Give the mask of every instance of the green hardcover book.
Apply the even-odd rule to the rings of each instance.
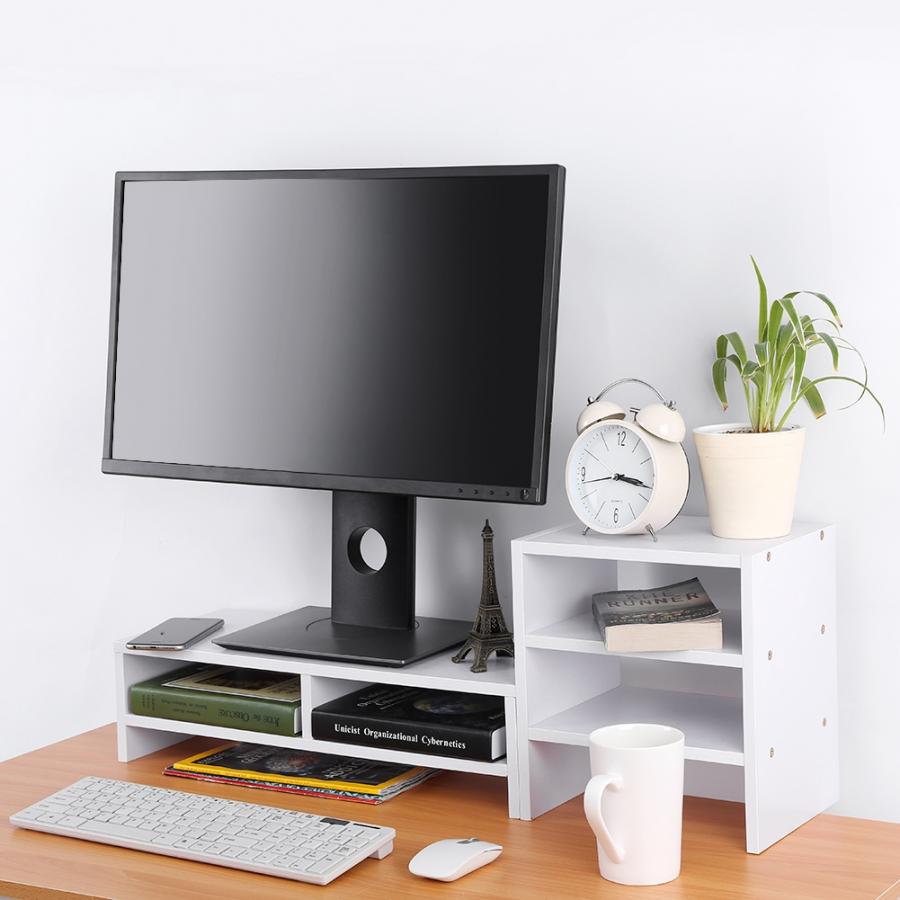
[[[131,686],[129,693],[129,708],[133,714],[201,724],[214,725],[276,735],[293,736],[300,732],[301,722],[299,691],[299,676],[291,676],[297,679],[296,699],[274,699],[273,694],[282,697],[292,695],[283,688],[287,677],[284,673],[273,673],[250,670],[197,665],[165,674]],[[172,684],[177,681],[210,686],[188,688]],[[222,690],[230,685],[233,692]]]

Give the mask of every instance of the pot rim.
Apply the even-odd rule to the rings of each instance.
[[[805,431],[804,425],[789,424],[778,432],[756,432],[750,431],[750,422],[736,422],[693,427],[693,433],[711,436],[735,437],[765,438]]]

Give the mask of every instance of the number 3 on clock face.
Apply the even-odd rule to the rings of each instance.
[[[567,491],[573,507],[583,521],[594,528],[612,531],[627,527],[637,521],[650,503],[654,491],[655,471],[653,456],[642,436],[625,423],[614,421],[604,423],[589,429],[576,442],[569,461]]]

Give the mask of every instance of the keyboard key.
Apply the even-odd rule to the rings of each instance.
[[[152,842],[158,836],[155,832],[122,824],[116,825],[106,822],[86,821],[80,829],[86,832],[130,840]]]
[[[309,869],[310,873],[323,874],[335,866],[335,862],[329,859],[322,859],[312,865]]]
[[[169,834],[161,834],[153,839],[153,844],[163,846],[171,846],[183,839]]]
[[[52,803],[46,801],[35,805],[43,814],[55,814],[66,815],[69,811],[69,806],[61,803]]]
[[[240,836],[234,835],[221,835],[219,838],[219,843],[227,845],[240,847],[245,849],[254,846],[255,842],[254,840]]]

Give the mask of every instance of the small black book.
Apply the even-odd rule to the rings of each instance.
[[[321,705],[312,711],[312,732],[315,739],[404,750],[442,756],[488,761],[496,760],[506,754],[506,735],[503,698],[476,694],[387,685],[372,685]]]

